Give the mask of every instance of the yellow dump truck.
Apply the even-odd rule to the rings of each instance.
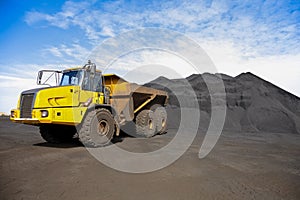
[[[28,90],[21,93],[16,109],[12,109],[10,119],[14,122],[39,126],[41,135],[47,142],[54,143],[66,142],[76,137],[85,145],[94,147],[101,146],[108,144],[114,136],[119,136],[121,127],[131,122],[135,122],[135,133],[137,136],[150,137],[156,134],[160,134],[166,132],[167,122],[167,113],[165,107],[168,100],[168,94],[164,91],[154,89],[127,82],[120,77],[114,74],[104,74],[99,70],[96,69],[96,64],[89,62],[82,67],[67,69],[62,71],[48,70],[39,71],[37,79],[37,84],[42,85],[47,84],[47,80],[42,82],[44,74],[51,74],[48,79],[55,76],[56,85]]]

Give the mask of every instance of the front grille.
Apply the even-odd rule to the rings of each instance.
[[[23,94],[21,97],[20,115],[21,118],[30,118],[32,117],[31,112],[32,114],[32,110],[34,94]]]

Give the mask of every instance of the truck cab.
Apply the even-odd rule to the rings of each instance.
[[[103,77],[101,71],[92,69],[92,64],[89,64],[82,68],[74,68],[61,71],[49,70],[42,70],[38,72],[37,85],[49,85],[45,87],[28,90],[21,93],[18,103],[17,108],[11,111],[11,120],[15,122],[19,122],[27,124],[37,125],[44,124],[56,124],[77,125],[81,122],[87,108],[91,103],[100,104],[104,104],[104,90]],[[56,86],[50,86],[48,82],[51,77],[55,77]],[[50,72],[50,75],[43,80],[43,75]]]

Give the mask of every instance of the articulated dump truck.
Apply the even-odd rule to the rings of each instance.
[[[130,83],[115,74],[104,74],[99,70],[96,69],[96,64],[89,62],[82,67],[63,70],[64,71],[45,70],[39,71],[37,79],[37,84],[42,85],[47,84],[42,81],[45,74],[51,74],[48,79],[51,77],[56,79],[56,85],[28,90],[21,93],[16,109],[12,109],[10,119],[14,122],[39,126],[41,136],[49,143],[55,143],[66,142],[78,137],[81,142],[86,146],[95,147],[107,145],[114,136],[118,136],[124,125],[134,123],[134,136],[149,137],[166,132],[167,124],[167,113],[165,107],[168,100],[168,94],[164,91],[141,86],[134,83]]]

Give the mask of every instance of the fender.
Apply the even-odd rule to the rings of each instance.
[[[115,109],[110,105],[106,104],[99,104],[91,103],[88,107],[87,112],[88,112],[95,109],[101,108],[105,108],[111,112],[114,117],[118,114],[117,113]]]

